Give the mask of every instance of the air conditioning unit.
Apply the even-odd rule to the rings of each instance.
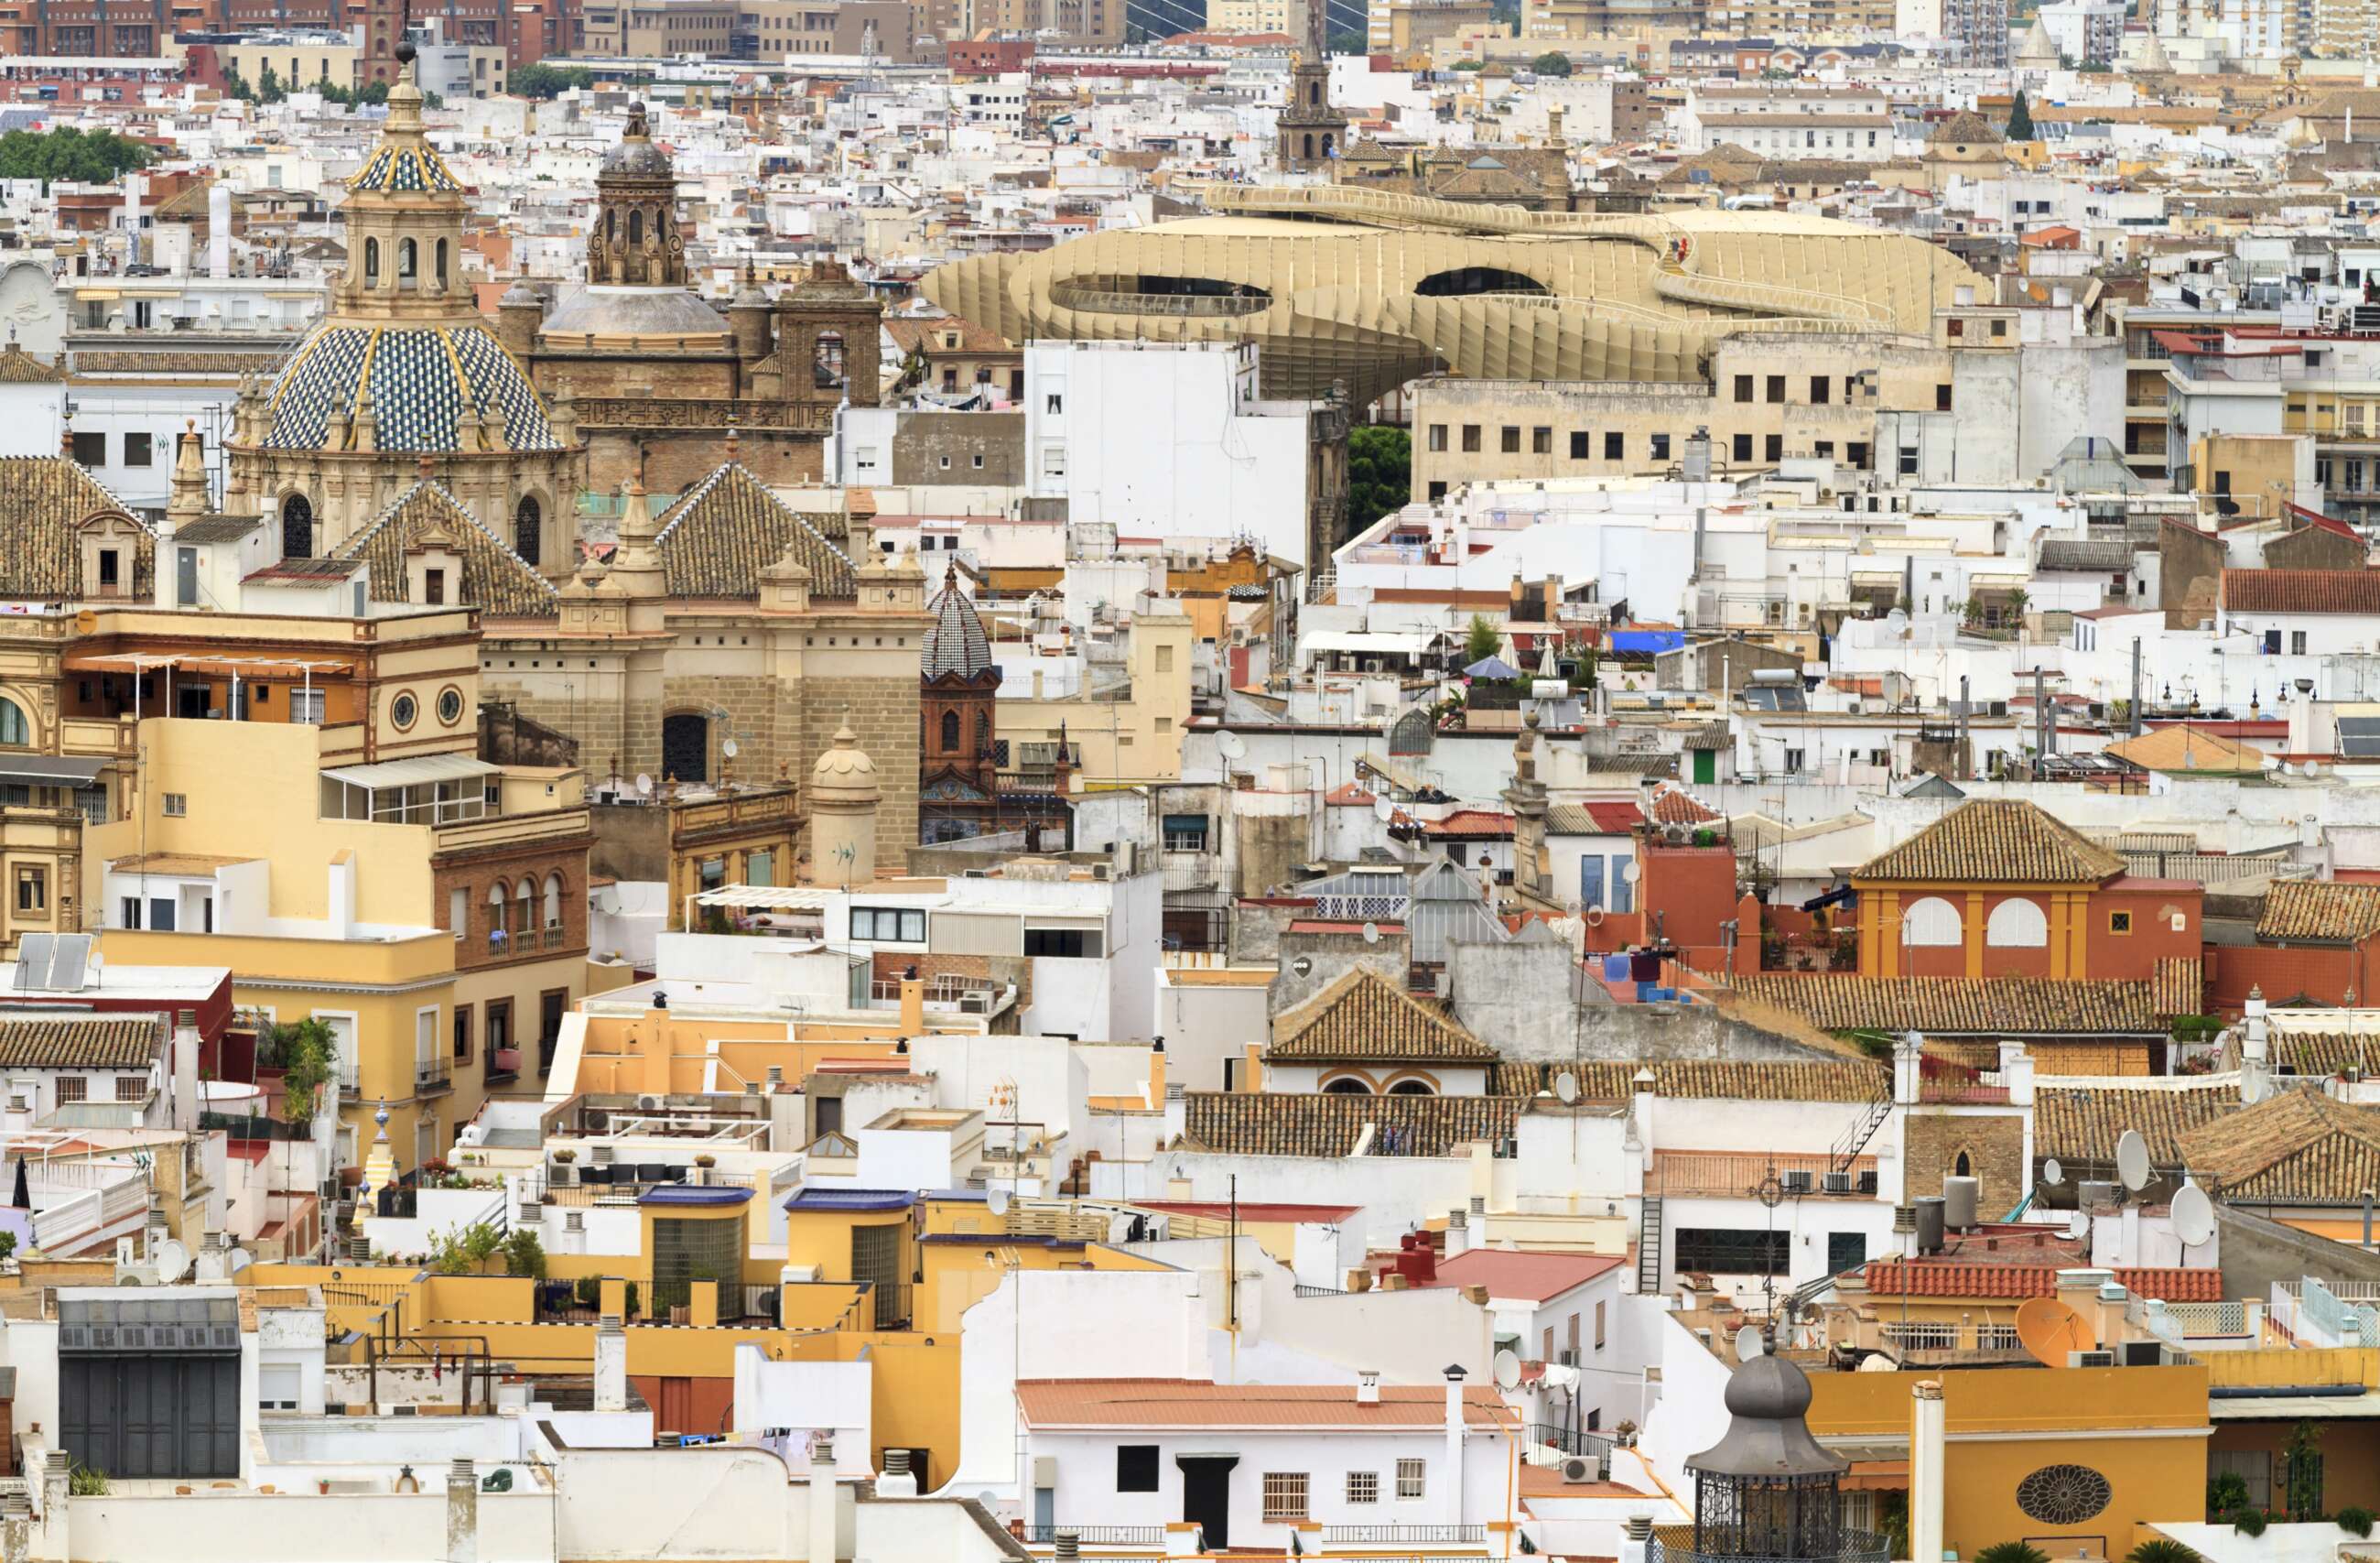
[[[1807,1194],[1812,1189],[1811,1174],[1806,1170],[1790,1170],[1780,1174],[1780,1181],[1784,1191],[1790,1194]]]
[[[549,1182],[554,1187],[565,1187],[576,1186],[577,1179],[577,1169],[574,1165],[556,1163],[550,1168]]]
[[[1873,1196],[1878,1192],[1878,1174],[1874,1168],[1860,1170],[1856,1176],[1855,1186],[1856,1191],[1861,1194]]]
[[[1603,1462],[1599,1458],[1572,1456],[1563,1458],[1560,1468],[1563,1483],[1571,1484],[1581,1484],[1596,1483],[1605,1480]]]
[[[1841,1171],[1829,1171],[1823,1176],[1823,1191],[1829,1194],[1848,1194],[1851,1191],[1852,1184],[1850,1173]]]
[[[599,1144],[589,1147],[590,1162],[594,1165],[611,1165],[614,1158],[614,1148],[609,1145]]]
[[[2104,1349],[2094,1350],[2073,1351],[2068,1352],[2068,1366],[2072,1367],[2085,1367],[2107,1368],[2119,1365],[2115,1351]]]
[[[656,1113],[662,1111],[665,1105],[664,1098],[660,1095],[651,1093],[642,1093],[637,1097],[638,1111],[648,1113]]]

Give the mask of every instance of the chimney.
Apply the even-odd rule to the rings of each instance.
[[[1073,1530],[1065,1530],[1053,1532],[1053,1556],[1058,1558],[1072,1559],[1079,1557],[1079,1532]]]
[[[905,1036],[923,1036],[926,1031],[924,997],[925,984],[914,965],[904,971],[900,981],[900,1020],[902,1034]]]
[[[1450,1213],[1445,1236],[1444,1258],[1451,1260],[1468,1250],[1469,1242],[1467,1214],[1464,1209],[1457,1208]]]
[[[818,1437],[812,1445],[808,1486],[808,1536],[807,1563],[838,1563],[837,1488],[833,1446],[831,1438]]]
[[[1163,1109],[1166,1099],[1167,1075],[1167,1060],[1163,1039],[1160,1035],[1152,1042],[1148,1064],[1148,1105],[1154,1109]]]
[[[478,1563],[478,1509],[479,1484],[472,1459],[459,1457],[451,1461],[446,1488],[446,1563]]]
[[[1463,1382],[1468,1374],[1461,1365],[1451,1365],[1444,1370],[1446,1384],[1446,1435],[1448,1480],[1445,1484],[1451,1508],[1446,1521],[1456,1524],[1463,1524],[1464,1409],[1463,1400]]]
[[[2252,986],[2243,1007],[2243,1024],[2240,1047],[2241,1061],[2240,1089],[2242,1105],[2254,1105],[2268,1095],[2267,1082],[2269,1067],[2267,1006],[2259,985]]]
[[[1923,1380],[1913,1386],[1908,1519],[1911,1559],[1937,1563],[1943,1555],[1946,1465],[1946,1408],[1939,1381]]]
[[[1358,1405],[1376,1405],[1379,1403],[1379,1372],[1376,1370],[1364,1370],[1359,1373],[1356,1398]]]
[[[1650,1546],[1653,1517],[1646,1512],[1633,1512],[1625,1517],[1623,1523],[1623,1535],[1618,1549],[1617,1563],[1648,1563],[1651,1554]]]
[[[1899,1105],[1913,1105],[1919,1099],[1922,1076],[1922,1037],[1913,1030],[1905,1033],[1894,1044],[1893,1059],[1894,1103]]]
[[[905,1498],[917,1496],[917,1484],[911,1467],[909,1451],[905,1448],[889,1447],[885,1451],[885,1468],[875,1485],[875,1496],[880,1498]]]
[[[627,1371],[625,1331],[620,1316],[608,1314],[601,1317],[594,1341],[593,1403],[596,1412],[626,1410]]]

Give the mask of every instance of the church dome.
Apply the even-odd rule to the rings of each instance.
[[[987,632],[972,601],[959,587],[954,565],[946,569],[945,584],[927,606],[932,621],[925,636],[921,663],[923,678],[929,680],[948,675],[972,679],[993,667]]]
[[[544,403],[519,365],[487,329],[472,324],[342,322],[334,318],[316,326],[269,390],[270,422],[261,446],[272,450],[355,449],[355,422],[368,407],[375,419],[374,446],[382,451],[457,452],[480,450],[477,430],[468,425],[483,409],[499,421],[506,446],[516,451],[560,450]],[[345,435],[334,445],[334,416],[345,419]]]
[[[659,178],[674,177],[674,165],[670,155],[651,141],[646,106],[641,101],[630,104],[628,123],[622,142],[606,155],[601,170],[605,175]]]
[[[872,758],[857,747],[856,736],[846,724],[837,729],[831,745],[814,764],[809,795],[813,802],[858,804],[874,803],[880,797],[879,772]]]

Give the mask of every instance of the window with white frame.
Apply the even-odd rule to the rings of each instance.
[[[923,909],[875,908],[854,908],[851,914],[851,938],[879,942],[924,943],[926,938],[926,918]]]
[[[187,815],[187,795],[182,793],[167,792],[163,795],[162,811],[166,817],[182,817]]]
[[[1262,1520],[1268,1523],[1303,1522],[1308,1519],[1308,1473],[1268,1471],[1262,1474]]]
[[[1396,1469],[1396,1496],[1401,1500],[1413,1500],[1424,1498],[1426,1490],[1426,1461],[1420,1459],[1399,1459]]]
[[[1351,1505],[1368,1505],[1378,1503],[1379,1496],[1379,1473],[1372,1471],[1351,1471],[1345,1474],[1345,1502]]]

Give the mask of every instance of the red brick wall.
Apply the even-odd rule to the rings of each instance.
[[[2204,946],[2203,890],[2192,886],[2102,890],[2091,899],[2087,950],[2090,978],[2110,980],[2148,980],[2159,959],[2198,958]],[[2108,930],[2111,912],[2131,911],[2131,934],[2117,935]],[[2172,927],[2172,916],[2177,911],[2183,916],[2180,930]]]
[[[2261,988],[2264,998],[2276,1004],[2303,994],[2318,1003],[2342,1004],[2347,988],[2355,987],[2360,1002],[2369,1002],[2368,975],[2380,971],[2380,961],[2372,960],[2368,946],[2362,950],[2337,947],[2294,946],[2207,947],[2209,1003],[2212,1012],[2236,1017],[2252,988]]]
[[[1717,846],[1704,848],[1660,845],[1647,839],[1640,841],[1639,906],[1647,929],[1682,946],[1717,946],[1721,944],[1720,924],[1737,913],[1736,860],[1731,847]],[[1756,929],[1746,927],[1747,940],[1756,946]]]

